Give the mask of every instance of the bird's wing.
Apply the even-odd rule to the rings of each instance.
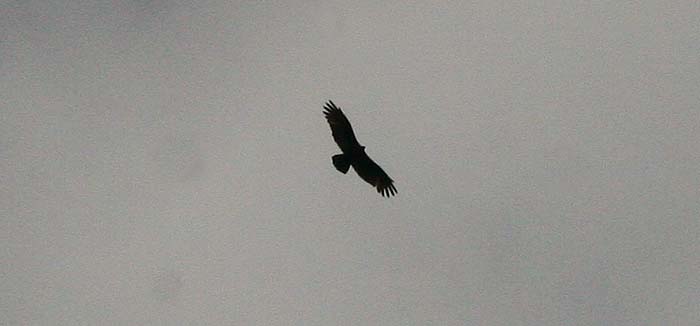
[[[355,160],[354,168],[358,175],[364,180],[375,187],[382,196],[390,197],[396,194],[397,192],[392,179],[386,174],[382,168],[373,161],[366,155],[363,155]]]
[[[331,128],[333,138],[343,152],[348,153],[353,152],[353,148],[356,148],[360,146],[354,134],[352,127],[350,123],[342,111],[332,101],[328,101],[324,107],[324,114]]]

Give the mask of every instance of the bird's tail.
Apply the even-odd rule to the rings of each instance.
[[[337,154],[332,157],[333,164],[337,170],[343,173],[344,175],[348,171],[350,166],[350,162],[347,156],[343,154]]]

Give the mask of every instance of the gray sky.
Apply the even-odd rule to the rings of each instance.
[[[0,1],[0,255],[0,325],[695,325],[700,323],[700,55],[700,7],[697,1],[590,2],[556,1],[533,2],[487,1],[441,4],[366,1],[353,7],[344,1],[125,1]],[[367,152],[392,176],[400,193],[393,199],[384,199],[352,172],[344,176],[332,168],[330,156],[339,152],[320,110],[328,98],[345,110]]]

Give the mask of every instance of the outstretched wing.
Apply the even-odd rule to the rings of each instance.
[[[366,155],[362,155],[355,160],[353,166],[358,175],[364,180],[375,187],[382,196],[390,197],[396,194],[397,190],[393,184],[393,180],[386,174],[382,168],[373,161]]]
[[[353,149],[360,146],[355,136],[350,123],[342,111],[333,102],[329,100],[324,107],[324,114],[329,124],[332,131],[332,135],[335,141],[344,153],[350,153],[354,151]]]

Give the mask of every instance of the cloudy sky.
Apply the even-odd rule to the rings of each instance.
[[[0,315],[0,325],[694,325],[700,322],[700,12],[698,1],[556,1],[528,2],[500,1],[453,2],[359,1],[201,1],[132,0],[118,1],[7,1],[0,2]],[[339,152],[321,112],[322,103],[330,98],[346,112],[367,152],[397,181],[398,197],[384,199],[352,172],[344,175],[332,168],[330,156]]]

